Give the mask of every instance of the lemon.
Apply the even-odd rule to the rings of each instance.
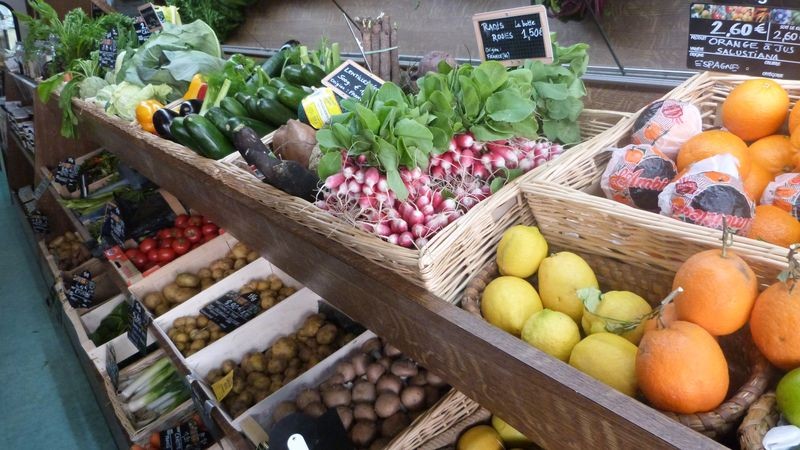
[[[584,308],[583,303],[577,296],[577,289],[590,287],[599,288],[598,282],[590,266],[578,255],[568,252],[561,252],[544,259],[539,267],[538,273],[539,289],[543,307],[562,312],[570,316],[576,323],[580,323]]]
[[[637,346],[644,332],[644,321],[640,319],[652,311],[652,309],[645,299],[632,292],[626,291],[610,291],[601,295],[599,290],[591,288],[579,290],[578,295],[584,302],[585,309],[581,322],[582,327],[586,335],[603,332],[610,332],[620,335]]]
[[[501,276],[489,283],[484,290],[481,300],[481,310],[484,317],[488,322],[518,337],[526,320],[533,314],[542,309],[542,304],[538,294],[531,284],[520,278],[509,276]]]
[[[537,227],[518,225],[510,228],[504,233],[498,245],[496,261],[501,275],[507,275],[525,278],[532,276],[537,270],[541,262],[547,256],[548,245]]]
[[[459,439],[457,445],[457,450],[503,450],[504,447],[499,434],[491,426],[485,425],[479,425],[466,430]]]
[[[574,347],[569,360],[570,365],[592,377],[631,397],[635,395],[637,388],[637,381],[635,371],[635,363],[638,347],[626,339],[614,334],[602,332],[589,335]]]
[[[526,447],[534,444],[528,438],[494,414],[491,420],[492,427],[496,430],[504,444],[507,446]]]
[[[574,321],[566,314],[548,309],[544,309],[534,314],[525,322],[521,334],[522,340],[535,347],[565,362],[568,361],[573,348],[580,340],[580,330]]]

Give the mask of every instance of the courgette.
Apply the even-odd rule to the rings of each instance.
[[[275,77],[279,76],[284,65],[287,57],[293,47],[300,44],[298,41],[292,40],[283,45],[279,51],[271,57],[265,61],[262,65],[263,70],[271,77]]]
[[[258,134],[261,136],[265,136],[275,130],[275,128],[261,121],[247,117],[232,117],[226,122],[224,131],[232,138],[234,130],[241,125],[251,128]]]
[[[199,146],[189,133],[186,127],[185,122],[186,117],[179,117],[174,118],[171,122],[170,127],[170,133],[174,141],[198,153],[199,153]]]
[[[290,83],[297,85],[301,85],[305,84],[302,73],[302,66],[295,64],[284,66],[281,76],[283,78]]]
[[[303,90],[294,86],[288,85],[278,89],[277,97],[279,101],[292,111],[296,111],[301,104],[304,98],[309,95]]]
[[[323,69],[318,66],[314,64],[304,64],[301,69],[302,83],[298,83],[308,86],[319,87],[322,85],[321,80],[327,75]]]
[[[279,89],[283,87],[291,85],[288,81],[282,78],[279,78],[275,77],[277,78],[273,78],[269,81],[269,85],[275,87],[273,88]]]
[[[233,152],[234,149],[230,142],[216,126],[204,117],[196,114],[189,114],[185,119],[186,130],[198,145],[201,154],[206,157],[217,160],[222,158]]]
[[[258,113],[257,118],[275,126],[280,126],[292,119],[296,119],[296,115],[293,111],[288,109],[278,101],[265,99],[259,99],[256,105]]]
[[[213,107],[207,110],[204,117],[210,121],[214,126],[225,134],[226,126],[227,122],[230,118],[235,117],[226,111],[219,107]],[[230,138],[232,135],[227,136]]]
[[[256,95],[260,98],[264,98],[274,100],[278,100],[277,93],[277,89],[271,86],[260,87],[256,92]]]
[[[230,114],[234,116],[247,116],[247,112],[243,104],[234,98],[230,97],[225,97],[221,102],[220,107],[226,111]]]

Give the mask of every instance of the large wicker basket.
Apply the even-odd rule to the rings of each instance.
[[[176,159],[201,169],[219,182],[229,186],[259,204],[265,205],[307,228],[349,247],[358,253],[403,276],[447,301],[455,302],[468,280],[468,274],[478,269],[489,259],[497,241],[487,240],[487,235],[499,240],[499,231],[518,221],[527,210],[516,194],[519,184],[524,180],[535,179],[548,165],[538,168],[519,178],[472,209],[467,214],[438,233],[421,249],[409,249],[394,245],[334,217],[305,200],[291,196],[265,183],[259,181],[249,173],[236,165],[212,160],[202,157],[185,147],[143,131],[139,126],[106,114],[101,107],[76,98],[73,103],[80,114],[89,115],[99,124],[118,128],[133,138],[141,140]],[[580,118],[583,140],[589,140],[630,116],[625,113],[585,109]],[[566,153],[577,152],[583,144],[579,144]],[[552,162],[558,165],[564,156]]]
[[[717,232],[698,225],[689,224],[615,202],[606,198],[600,188],[600,180],[610,158],[610,153],[603,151],[608,148],[625,146],[629,144],[634,123],[641,111],[596,138],[586,143],[577,151],[565,155],[559,163],[545,168],[537,179],[551,182],[586,193],[584,196],[573,196],[587,202],[593,202],[587,197],[592,196],[600,200],[595,205],[607,209],[617,209],[632,215],[642,213],[658,219],[666,226],[683,229],[684,232],[706,237],[715,236]],[[707,72],[696,75],[663,97],[692,103],[700,109],[703,119],[704,130],[721,126],[721,122],[719,110],[722,103],[734,87],[751,78],[746,76],[728,75]],[[783,256],[786,252],[781,247],[761,241],[742,238],[737,238],[741,242],[768,253],[778,253]],[[792,105],[800,98],[800,81],[791,81],[777,80],[789,93]]]
[[[769,430],[777,425],[780,419],[780,413],[777,408],[777,404],[775,392],[771,391],[762,395],[750,408],[738,431],[740,445],[742,450],[763,450],[764,447],[762,443],[765,436]]]

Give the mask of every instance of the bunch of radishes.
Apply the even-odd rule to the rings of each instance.
[[[438,179],[445,179],[449,176],[468,174],[480,179],[487,180],[498,175],[505,169],[519,169],[526,172],[538,167],[560,155],[563,151],[563,147],[544,138],[534,141],[523,138],[515,138],[508,140],[483,143],[477,142],[470,133],[465,133],[456,136],[451,140],[448,151],[432,158],[429,171],[432,177]]]
[[[461,216],[491,194],[490,183],[496,176],[507,176],[507,169],[519,169],[526,172],[541,165],[563,152],[562,146],[543,139],[533,141],[519,138],[482,144],[475,141],[470,133],[454,136],[447,151],[432,158],[428,170],[401,168],[399,174],[408,192],[408,197],[401,201],[389,187],[386,176],[375,167],[369,166],[367,157],[363,155],[354,158],[343,153],[342,171],[327,178],[319,192],[317,206],[367,231],[378,235],[390,242],[407,248],[424,246],[434,234]]]

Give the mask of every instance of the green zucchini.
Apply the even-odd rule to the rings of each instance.
[[[292,64],[284,67],[280,76],[290,83],[297,85],[301,85],[305,84],[302,73],[302,67],[297,64]]]
[[[204,117],[210,121],[214,126],[225,134],[226,124],[229,119],[234,116],[229,113],[223,109],[219,107],[213,107],[207,110]],[[228,139],[232,137],[232,135],[228,135]]]
[[[268,99],[277,100],[277,89],[271,86],[265,86],[260,88],[256,91],[256,95],[260,98],[264,98]]]
[[[230,114],[234,116],[247,116],[247,112],[243,104],[234,98],[230,97],[225,97],[221,102],[220,106],[226,111]]]
[[[180,117],[180,116],[173,119],[170,125],[170,132],[174,140],[180,144],[194,151],[199,153],[199,147],[192,137],[189,133],[185,125],[185,117]]]
[[[262,65],[262,69],[271,77],[275,77],[279,76],[286,60],[287,55],[290,51],[291,47],[288,47],[281,50],[265,61]]]
[[[318,87],[322,85],[321,80],[327,75],[323,69],[318,66],[314,64],[304,64],[301,69],[301,73],[302,83],[298,83],[300,84],[308,86]]]
[[[257,106],[258,114],[257,118],[277,127],[283,125],[291,119],[297,118],[293,111],[288,109],[278,101],[265,99],[259,99],[257,102]]]
[[[269,81],[269,85],[275,87],[273,88],[279,89],[283,87],[291,85],[288,81],[282,78],[281,78],[275,77],[277,78],[273,78]]]
[[[195,114],[191,114],[186,117],[185,122],[187,131],[197,144],[202,155],[209,158],[217,160],[226,156],[234,151],[232,144],[214,124],[202,116]]]
[[[247,117],[232,117],[226,122],[225,129],[226,133],[232,136],[239,125],[243,125],[252,129],[261,136],[265,136],[275,130],[275,128],[263,122]]]
[[[297,110],[304,98],[309,95],[303,90],[294,86],[288,85],[278,89],[277,97],[279,101],[288,108],[293,111]]]

